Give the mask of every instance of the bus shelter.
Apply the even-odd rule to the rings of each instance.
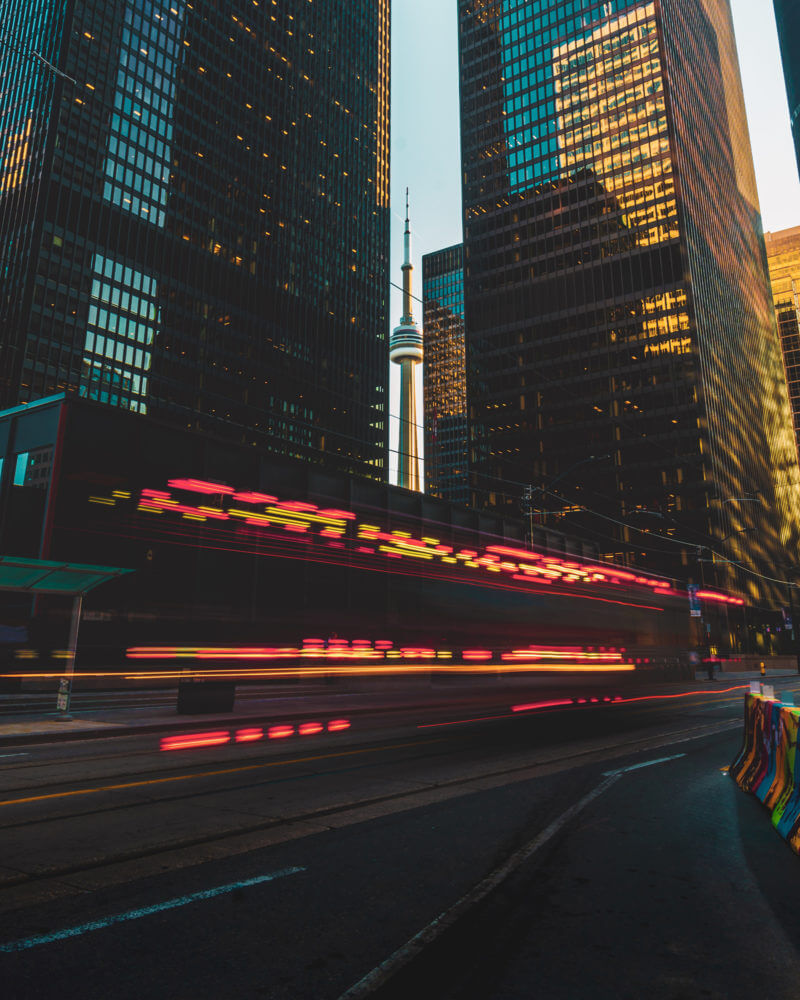
[[[0,556],[0,591],[12,591],[33,595],[58,595],[72,598],[72,606],[69,636],[64,674],[60,681],[56,707],[63,718],[68,718],[77,643],[84,596],[99,585],[134,571],[131,569],[39,560],[12,556]]]

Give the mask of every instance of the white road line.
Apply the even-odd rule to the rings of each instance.
[[[623,768],[607,772],[603,772],[604,777],[620,775],[633,771],[651,766],[685,757],[686,753],[682,753],[666,757],[655,759]]]
[[[516,869],[526,862],[571,820],[590,803],[606,791],[629,771],[685,756],[680,754],[673,757],[657,759],[604,774],[604,780],[595,788],[570,807],[526,845],[513,854],[502,866],[494,871],[448,909],[438,916],[406,943],[340,996],[338,1000],[362,1000],[370,995],[457,922],[462,915],[485,898]]]
[[[73,937],[80,936],[86,933],[106,928],[118,923],[139,919],[156,913],[180,907],[195,902],[209,899],[241,889],[271,881],[297,873],[305,871],[305,867],[296,867],[281,870],[247,880],[233,883],[194,893],[149,906],[47,934],[0,944],[0,951],[5,953],[21,951]]]
[[[23,756],[27,756],[30,754],[26,752],[24,753],[1,754],[0,753],[0,758],[6,758]]]
[[[602,794],[622,776],[618,774],[606,778],[603,782],[568,809],[535,837],[531,842],[512,855],[503,865],[488,876],[447,910],[442,913],[367,975],[341,995],[340,1000],[361,1000],[390,978],[457,921],[465,912],[481,901],[515,869],[527,861],[589,803]]]

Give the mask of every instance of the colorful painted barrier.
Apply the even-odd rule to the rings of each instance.
[[[744,736],[742,748],[729,769],[729,774],[743,790],[754,794],[771,813],[772,824],[795,852],[800,854],[800,757],[796,752],[800,714],[800,707],[782,703],[774,697],[771,689],[758,685],[751,685],[751,692],[745,696],[744,711]],[[763,693],[755,692],[758,686]]]

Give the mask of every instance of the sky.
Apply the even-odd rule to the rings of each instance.
[[[421,255],[462,241],[458,91],[457,0],[394,0],[392,7],[391,176],[392,223],[391,244],[391,281],[401,283],[405,189],[409,187],[414,270],[414,295],[421,295]],[[800,225],[800,184],[792,139],[772,0],[731,0],[760,200],[764,231],[774,231]],[[390,478],[395,479],[397,439],[397,366],[391,366],[390,419]],[[389,325],[399,322],[401,307],[400,291],[392,288]],[[416,320],[421,323],[421,306],[417,302]],[[423,396],[419,369],[418,397]]]

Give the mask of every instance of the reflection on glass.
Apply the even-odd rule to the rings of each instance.
[[[463,288],[463,247],[459,245],[423,256],[423,330],[425,354],[424,379],[426,493],[459,503],[467,503],[469,499],[467,472],[468,458],[467,435],[467,412]]]
[[[782,368],[769,301],[757,200],[729,5],[698,0],[609,0],[603,4],[563,0],[460,0],[460,34],[466,337],[472,491],[476,504],[518,512],[525,485],[539,489],[539,508],[569,529],[586,531],[610,555],[686,577],[705,575],[760,600],[770,589],[769,582],[735,568],[740,561],[767,576],[798,530],[797,467]],[[627,521],[630,513],[654,511],[674,522],[642,524],[662,537],[657,542]],[[725,557],[701,568],[691,543],[714,546]],[[764,497],[760,511],[747,498]]]

